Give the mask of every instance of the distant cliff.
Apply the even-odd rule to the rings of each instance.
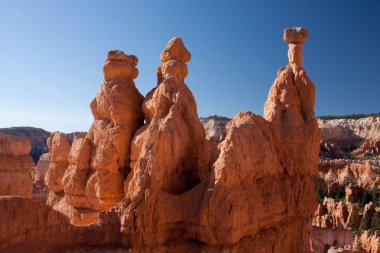
[[[0,136],[5,134],[13,136],[25,136],[30,138],[31,140],[32,147],[30,155],[31,155],[35,163],[36,164],[43,153],[48,153],[47,140],[51,133],[45,130],[40,128],[30,127],[12,127],[8,128],[0,128]],[[70,144],[72,143],[75,136],[82,132],[74,132],[66,134],[66,135]]]
[[[213,138],[217,141],[219,141],[222,134],[227,124],[231,119],[226,117],[213,115],[215,116],[204,117],[203,119],[201,116],[200,120],[202,124],[205,129],[207,139]]]
[[[360,116],[354,115],[355,119],[347,118],[350,116],[342,116],[341,120],[338,116],[324,116],[318,119],[318,123],[321,133],[321,158],[328,158],[337,159],[349,158],[353,156],[375,156],[379,154],[380,132],[380,116],[370,116],[362,115],[364,118],[357,118]],[[223,131],[230,119],[222,116],[209,116],[211,117],[201,118],[201,121],[205,129],[207,138],[212,138],[219,141]]]

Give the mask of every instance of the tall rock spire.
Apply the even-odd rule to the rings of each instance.
[[[135,86],[133,79],[137,78],[138,74],[137,64],[138,60],[136,56],[124,54],[122,51],[114,50],[108,53],[107,58],[103,66],[103,75],[104,79],[99,92],[91,103],[91,108],[94,118],[94,122],[86,135],[80,136],[74,140],[69,154],[67,154],[68,164],[67,168],[58,180],[60,184],[56,190],[64,190],[64,196],[49,201],[57,210],[66,214],[71,218],[71,222],[76,224],[91,223],[98,219],[99,212],[110,208],[124,197],[124,181],[129,171],[130,144],[134,133],[143,123],[144,118],[141,109],[143,97]],[[51,191],[55,189],[47,185]],[[52,170],[46,174],[51,174]]]
[[[302,63],[302,46],[308,34],[306,28],[288,28],[284,30],[284,41],[289,42],[288,58],[289,56],[289,66],[279,69],[277,76],[269,92],[268,98],[264,107],[264,118],[273,124],[273,128],[278,138],[282,140],[285,150],[281,153],[286,164],[286,172],[290,174],[297,173],[315,174],[317,170],[316,163],[318,161],[319,147],[319,131],[314,111],[315,97],[315,87],[313,83],[307,75]],[[305,159],[297,159],[298,154],[305,154]]]
[[[285,42],[289,43],[288,55],[289,63],[294,72],[298,72],[299,70],[303,68],[303,61],[302,57],[303,49],[303,44],[305,41],[308,35],[308,31],[306,28],[300,27],[297,27],[293,28],[287,28],[284,30],[284,34],[283,38]]]

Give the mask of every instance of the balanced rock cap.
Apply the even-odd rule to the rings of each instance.
[[[171,60],[174,60],[183,63],[190,61],[191,57],[190,53],[186,48],[181,38],[177,38],[175,37],[169,41],[167,45],[160,55],[160,60],[163,62],[167,62]]]
[[[291,28],[288,28],[284,29],[284,33],[283,40],[289,43],[295,44],[299,43],[303,44],[306,39],[308,35],[308,31],[306,28],[302,27],[295,27]]]
[[[107,58],[103,66],[104,79],[107,81],[113,80],[114,81],[124,79],[133,79],[137,78],[138,74],[138,70],[136,67],[138,63],[138,58],[133,55],[126,55],[123,51],[117,50],[112,50],[107,53]]]
[[[138,58],[136,56],[132,55],[126,55],[123,51],[117,50],[112,50],[108,52],[107,56],[107,60],[110,61],[125,61],[130,63],[132,67],[133,67],[137,66],[138,62]]]

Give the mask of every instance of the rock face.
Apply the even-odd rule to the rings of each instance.
[[[50,155],[49,153],[45,153],[40,156],[40,157],[37,164],[34,169],[34,181],[44,181],[45,176],[48,168],[50,165],[51,160]]]
[[[48,151],[47,140],[51,133],[45,130],[40,128],[28,127],[12,127],[8,128],[0,128],[0,135],[23,136],[30,138],[31,142],[31,149],[30,153],[36,165],[39,160],[40,156]],[[73,132],[71,133],[67,133],[66,136],[70,144],[72,143],[74,138],[78,135],[83,134],[83,132]]]
[[[357,225],[360,221],[359,216],[358,206],[349,202],[340,202],[336,203],[333,199],[329,198],[325,198],[323,204],[319,205],[315,214],[313,218],[313,226],[324,228],[341,229],[346,229],[350,227],[350,224],[356,223]]]
[[[378,253],[380,252],[380,237],[379,233],[370,235],[368,231],[365,231],[360,237],[356,237],[354,242],[353,245],[353,250],[357,252],[361,252]]]
[[[355,240],[349,246],[359,252],[379,252],[372,249],[380,249],[380,240],[378,236],[380,225],[380,208],[377,207],[380,205],[380,172],[378,168],[380,164],[378,160],[333,160],[329,163],[323,160],[320,164],[319,179],[317,189],[318,195],[327,196],[322,203],[318,206],[313,218],[313,231],[317,229],[321,235],[325,230],[326,236],[330,234],[337,237],[334,240],[341,242],[339,238],[340,232],[334,233],[330,233],[330,230],[344,230],[349,231],[354,234]],[[337,245],[342,247],[345,245],[337,242]]]
[[[54,132],[48,139],[48,144],[50,152],[51,160],[49,167],[45,176],[45,183],[48,188],[54,193],[58,194],[63,192],[63,188],[62,179],[65,171],[68,165],[68,155],[70,150],[70,146],[65,135],[65,134],[58,132]]]
[[[370,157],[379,156],[380,154],[380,136],[375,138],[369,139],[365,139],[363,143],[360,145],[358,149],[353,152],[353,155],[357,157]]]
[[[282,141],[284,149],[281,154],[284,161],[287,174],[292,175],[299,171],[303,174],[314,175],[317,169],[313,166],[315,161],[318,161],[319,147],[319,131],[314,112],[315,96],[315,88],[313,84],[302,67],[302,45],[307,35],[306,29],[302,28],[290,28],[285,30],[284,35],[284,40],[289,42],[289,49],[288,54],[290,66],[282,68],[278,71],[278,75],[269,93],[264,110],[264,118],[272,122],[276,137]],[[308,154],[304,159],[295,158],[301,154]],[[287,163],[286,160],[292,160]]]
[[[51,158],[49,153],[45,153],[40,156],[40,158],[37,164],[34,168],[33,187],[33,199],[41,203],[46,203],[49,191],[46,186],[44,181],[46,174],[51,162]]]
[[[151,249],[170,250],[174,249],[217,252],[220,247],[229,250],[263,252],[279,252],[290,251],[305,252],[309,250],[310,217],[314,210],[313,185],[312,176],[316,174],[319,143],[319,133],[313,110],[315,89],[302,67],[293,70],[290,66],[282,70],[272,87],[265,109],[265,119],[248,112],[239,113],[227,125],[224,136],[216,149],[213,140],[206,141],[205,134],[196,112],[196,106],[193,96],[183,81],[187,73],[186,61],[190,59],[189,54],[179,38],[172,39],[161,55],[163,62],[158,69],[158,86],[147,95],[142,107],[147,123],[137,131],[132,142],[131,165],[132,171],[125,183],[126,199],[112,210],[119,215],[122,233],[130,234],[132,242],[132,249],[143,251]],[[291,187],[293,191],[282,191]],[[279,235],[276,231],[282,231]]]
[[[31,253],[52,252],[63,253],[84,252],[101,252],[114,253],[129,252],[128,249],[122,249],[114,245],[128,239],[120,236],[117,225],[107,223],[84,226],[71,226],[68,217],[58,212],[53,210],[48,206],[25,198],[17,197],[0,196],[0,252],[5,253],[18,253],[27,252]],[[87,246],[83,251],[83,245]]]
[[[339,119],[327,120],[319,119],[318,123],[321,130],[321,140],[326,142],[331,143],[343,150],[347,151],[351,151],[356,149],[366,140],[367,140],[373,143],[380,137],[380,117],[375,117],[371,116],[366,118],[356,119]],[[366,146],[372,146],[369,142]],[[336,157],[339,158],[345,158],[343,157]],[[324,156],[327,158],[330,156]]]
[[[227,124],[231,119],[229,118],[217,116],[211,116],[213,117],[201,118],[200,119],[202,124],[205,130],[206,136],[207,139],[211,139],[211,138],[218,142],[221,140],[221,137],[224,130]]]
[[[380,225],[380,220],[372,215],[368,211],[368,206],[380,207],[380,158],[379,154],[380,144],[380,117],[376,116],[365,117],[367,118],[353,119],[337,119],[329,120],[319,119],[318,123],[321,130],[321,148],[319,166],[319,180],[320,184],[318,190],[325,187],[326,191],[317,191],[319,195],[327,197],[323,203],[321,203],[314,216],[312,225],[325,229],[327,234],[329,230],[343,228],[354,233],[355,238],[351,248],[359,252],[376,252],[380,247],[380,240],[378,236]],[[326,199],[328,199],[328,204],[326,207]]]
[[[284,40],[285,41],[289,43],[289,48],[288,52],[289,64],[292,69],[296,72],[297,72],[303,68],[303,58],[302,60],[303,44],[308,36],[308,32],[307,29],[300,27],[296,27],[298,28],[289,28],[285,29],[283,38]]]
[[[336,165],[336,163],[327,168],[328,164],[319,171],[319,176],[327,185],[329,193],[334,190],[334,187],[341,187],[343,191],[346,186],[351,183],[361,188],[373,188],[378,186],[378,180],[380,180],[380,173],[376,172],[380,164],[380,161],[347,161],[346,163],[342,163],[342,166]]]
[[[160,58],[162,62],[157,69],[157,86],[143,98],[134,86],[133,79],[137,77],[137,58],[118,51],[111,51],[104,65],[104,80],[101,90],[90,105],[95,119],[88,133],[75,139],[71,147],[63,134],[54,132],[48,139],[51,161],[45,180],[50,192],[48,203],[56,210],[68,216],[72,224],[83,225],[75,227],[68,225],[69,220],[52,223],[53,229],[60,223],[72,236],[67,236],[65,242],[55,242],[49,249],[65,248],[74,239],[83,246],[88,245],[88,235],[100,239],[93,244],[109,244],[126,247],[136,252],[310,252],[311,217],[316,207],[313,178],[316,174],[319,148],[319,132],[314,112],[315,89],[302,66],[302,44],[308,35],[304,28],[285,29],[284,39],[289,42],[289,66],[281,69],[270,91],[265,107],[264,118],[249,112],[241,112],[228,122],[219,144],[213,139],[207,139],[204,129],[199,119],[195,100],[184,80],[188,73],[187,63],[192,57],[180,38],[172,38],[162,52]],[[23,243],[19,241],[0,246],[13,250],[29,244],[32,237],[25,236]],[[16,228],[14,234],[22,236],[28,235],[25,231],[34,231],[33,226]],[[98,224],[84,225],[98,220]],[[41,230],[45,237],[49,232]]]
[[[70,149],[68,142],[61,133],[54,133],[49,139],[49,149],[53,160],[45,180],[48,187],[56,197],[51,197],[49,202],[58,210],[70,216],[73,223],[89,222],[88,214],[97,221],[97,214],[102,210],[106,210],[121,200],[124,196],[123,186],[126,175],[130,170],[129,166],[130,158],[130,144],[134,133],[143,123],[144,119],[140,108],[143,101],[143,97],[136,88],[133,80],[138,76],[137,63],[137,57],[125,55],[122,51],[110,51],[103,67],[104,81],[100,91],[91,103],[91,109],[94,116],[94,121],[88,133],[76,136]],[[87,218],[82,217],[86,213]],[[56,152],[60,156],[55,156]],[[51,173],[55,176],[50,177]]]
[[[1,128],[0,130],[0,134],[4,134],[14,136],[23,136],[28,137],[31,141],[31,149],[30,154],[32,157],[35,163],[37,163],[39,158],[40,158],[41,154],[48,152],[47,141],[48,136],[49,138],[50,132],[44,130],[39,128],[27,127],[12,127],[10,128]]]
[[[330,249],[331,251],[327,251],[329,253],[341,252],[346,253],[351,253],[351,246],[353,242],[353,235],[351,230],[337,229],[326,229],[314,227],[312,231],[312,246],[313,244],[312,252],[316,252],[321,253],[326,252],[326,250]],[[337,247],[343,250],[332,251],[330,247],[331,245],[333,249]]]
[[[32,197],[32,178],[31,174],[34,164],[32,159],[29,154],[31,149],[31,143],[29,138],[21,136],[0,135],[0,195],[15,195],[24,196],[30,198]]]

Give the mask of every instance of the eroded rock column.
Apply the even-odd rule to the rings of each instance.
[[[124,193],[123,186],[126,175],[129,171],[130,144],[134,133],[143,123],[144,117],[140,109],[144,98],[137,89],[133,81],[138,75],[138,69],[136,68],[138,61],[137,57],[132,55],[126,55],[120,51],[110,51],[103,67],[104,79],[101,89],[91,104],[91,109],[95,120],[86,136],[92,146],[91,170],[85,190],[85,194],[89,201],[89,208],[97,210],[104,210],[114,205],[124,197]]]
[[[283,40],[290,44],[289,45],[288,54],[289,64],[293,70],[295,72],[296,72],[303,68],[303,61],[302,57],[303,49],[303,45],[308,35],[308,32],[306,28],[301,27],[298,27],[294,28],[285,28],[284,33]]]
[[[101,210],[106,210],[121,200],[125,196],[123,187],[125,178],[130,171],[129,165],[130,161],[130,144],[134,133],[143,123],[144,117],[141,111],[141,105],[144,98],[137,89],[133,81],[138,75],[137,65],[138,61],[136,56],[125,54],[121,51],[114,50],[109,52],[103,67],[103,81],[100,91],[91,103],[91,109],[95,120],[87,133],[76,137],[71,148],[60,153],[65,164],[56,169],[49,170],[51,174],[56,172],[57,176],[46,176],[49,189],[57,193],[64,192],[64,198],[53,203],[55,209],[68,215],[74,224],[84,224],[98,221],[98,215]],[[54,154],[54,145],[50,147],[53,167],[58,162]]]
[[[50,190],[56,194],[63,194],[63,189],[62,178],[68,165],[68,157],[70,149],[70,145],[67,139],[66,135],[60,132],[53,132],[49,137],[47,141],[48,146],[51,158],[51,162],[46,173],[45,178],[45,184]]]
[[[290,175],[297,173],[313,175],[317,173],[317,165],[319,150],[319,130],[314,111],[315,99],[315,87],[313,83],[307,75],[302,63],[302,46],[308,34],[306,28],[288,28],[284,30],[284,40],[289,43],[289,48],[288,52],[289,64],[287,67],[279,69],[277,77],[269,92],[268,98],[264,107],[264,118],[272,123],[277,138],[282,140],[285,148],[277,151],[285,163],[286,173]],[[297,158],[298,154],[305,154],[305,159],[300,159]]]
[[[168,44],[161,54],[160,58],[163,63],[157,68],[157,87],[147,94],[142,107],[145,117],[147,121],[147,125],[138,130],[132,142],[131,167],[134,173],[140,170],[149,172],[151,179],[151,187],[159,189],[172,194],[179,194],[188,190],[207,175],[207,166],[203,160],[199,158],[205,138],[205,133],[197,114],[196,105],[194,98],[184,81],[188,73],[186,62],[190,60],[191,56],[180,38],[173,38]],[[156,169],[148,168],[153,165]],[[149,160],[149,164],[144,163]]]
[[[137,248],[141,245],[148,248],[154,245],[160,245],[173,236],[177,227],[176,222],[184,219],[184,214],[180,202],[183,196],[198,188],[200,182],[206,179],[209,174],[209,161],[214,141],[206,141],[204,130],[198,116],[195,99],[184,81],[188,71],[186,63],[190,60],[190,54],[180,38],[172,38],[162,52],[160,58],[162,63],[157,70],[157,87],[147,94],[142,107],[147,123],[137,131],[132,141],[131,152],[131,171],[125,184],[126,200],[116,209],[119,213],[123,233],[132,233],[131,240]],[[139,249],[144,251],[144,247]]]
[[[31,172],[34,166],[32,158],[29,154],[31,150],[31,142],[29,138],[21,136],[16,136],[2,135],[0,138],[0,196],[5,195],[17,195],[32,198],[32,181]]]

